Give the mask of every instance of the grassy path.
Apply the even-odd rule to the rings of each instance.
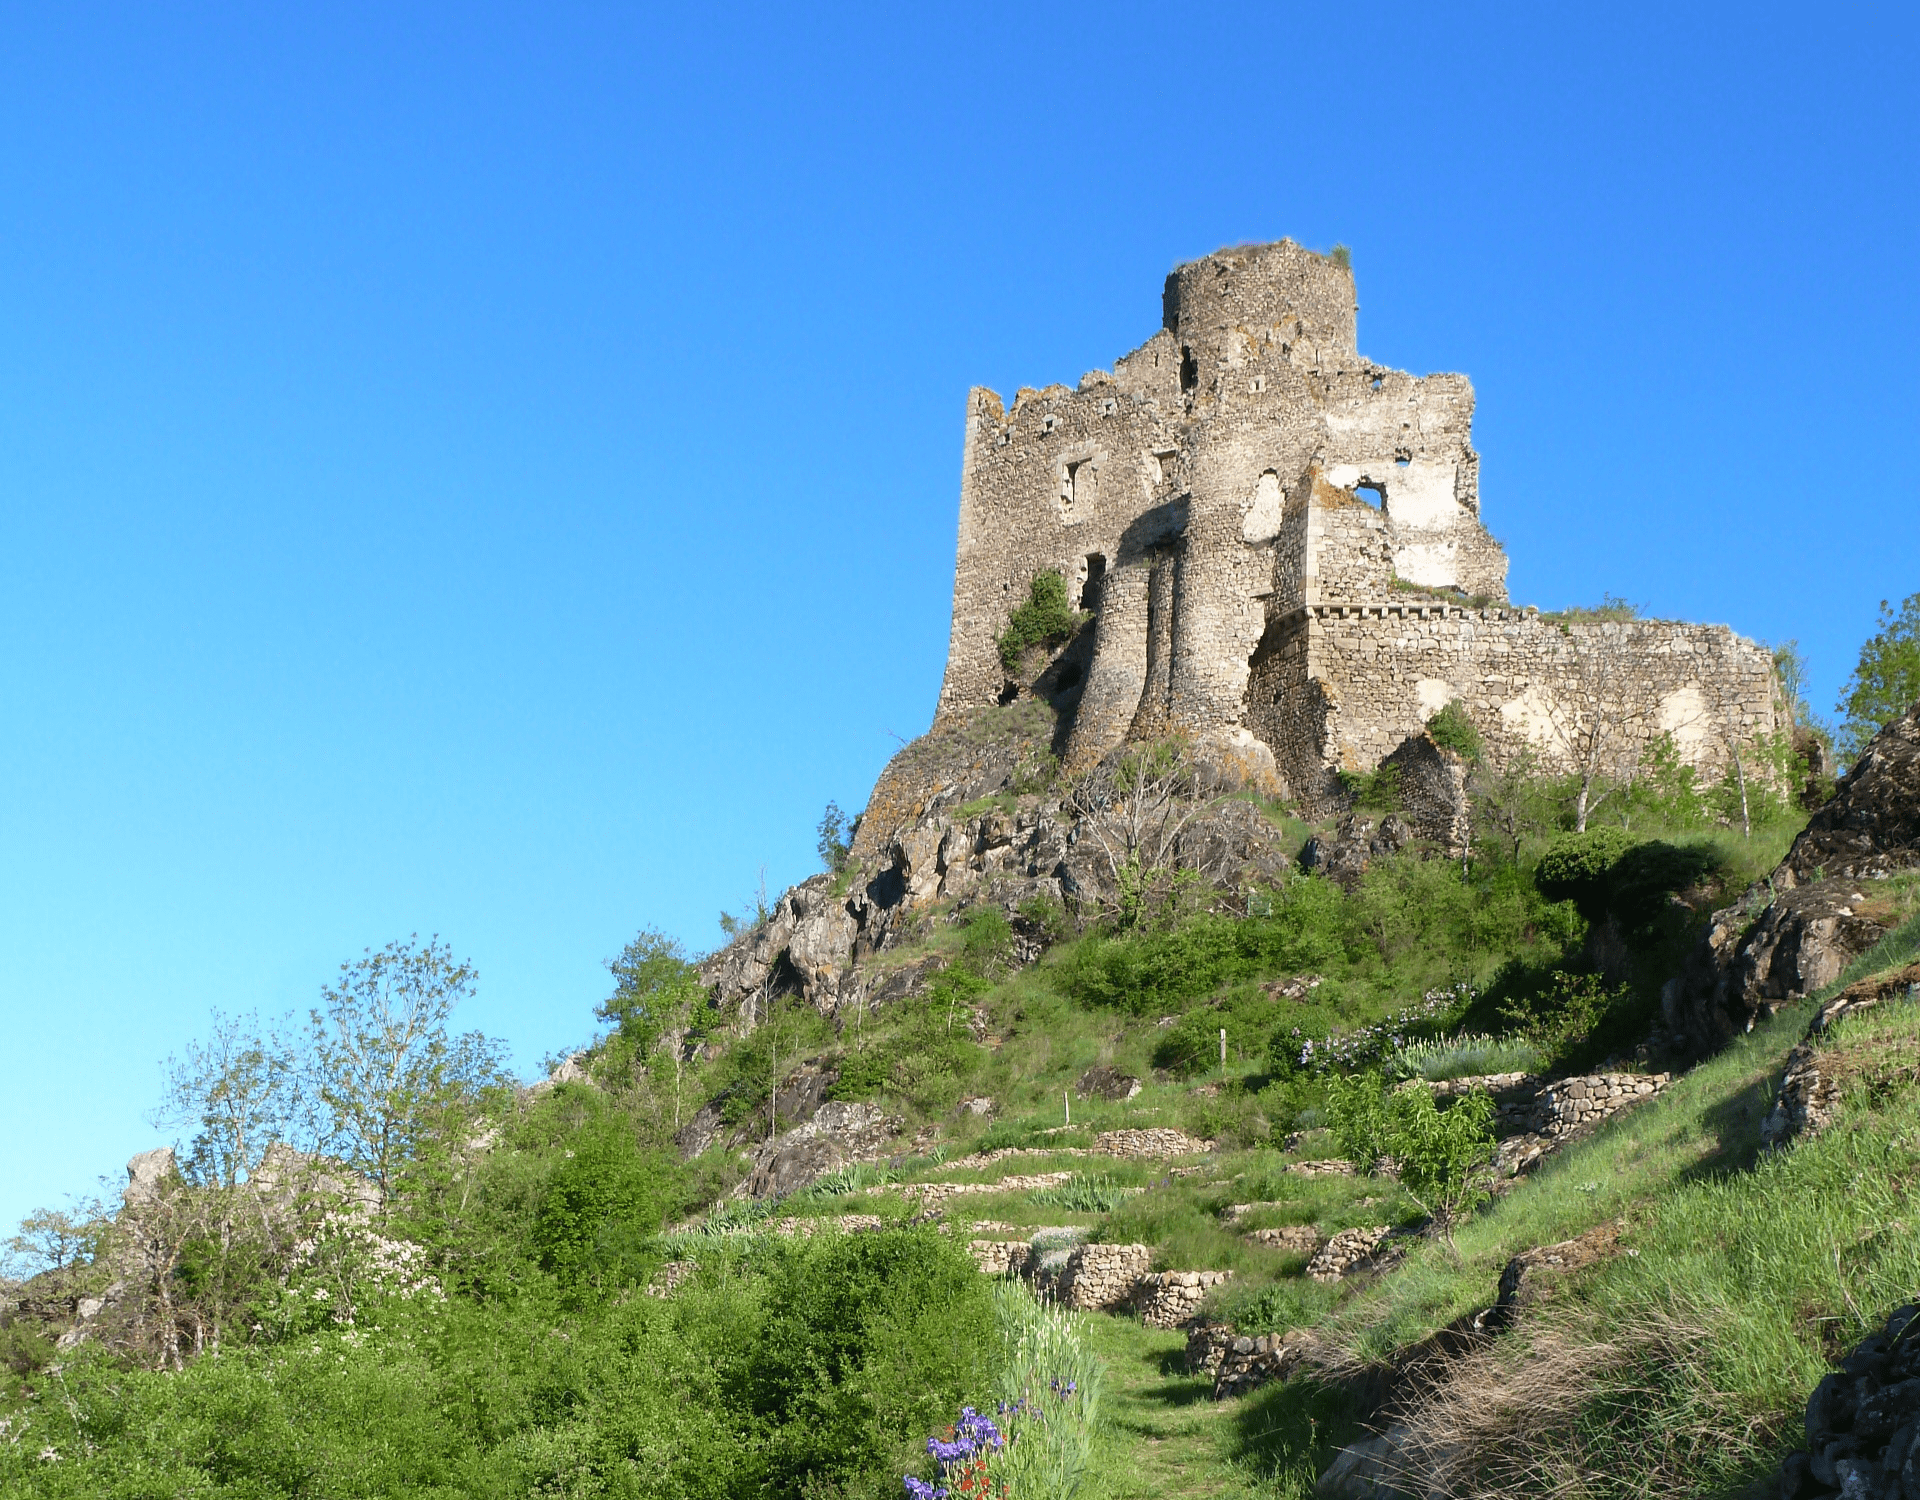
[[[1315,1478],[1350,1432],[1331,1396],[1295,1385],[1274,1386],[1240,1401],[1214,1402],[1210,1379],[1184,1374],[1185,1335],[1148,1329],[1130,1318],[1095,1316],[1091,1320],[1094,1347],[1106,1364],[1103,1404],[1110,1445],[1109,1497],[1113,1500],[1174,1496],[1210,1500],[1216,1497],[1303,1497],[1311,1494]]]

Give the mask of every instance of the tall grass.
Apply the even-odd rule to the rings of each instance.
[[[1545,1049],[1521,1035],[1500,1036],[1464,1034],[1450,1038],[1411,1042],[1397,1049],[1387,1061],[1386,1072],[1394,1079],[1419,1078],[1434,1081],[1512,1072],[1533,1073],[1545,1068],[1549,1060]]]
[[[1105,1371],[1087,1337],[1086,1317],[1038,1300],[1022,1283],[1006,1282],[995,1288],[995,1313],[1003,1348],[1003,1363],[996,1393],[999,1419],[1010,1441],[992,1465],[994,1476],[1007,1482],[1009,1500],[1068,1500],[1092,1490],[1095,1474],[1095,1446]]]

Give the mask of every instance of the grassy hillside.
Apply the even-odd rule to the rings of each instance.
[[[75,1225],[76,1249],[33,1284],[44,1305],[138,1282],[138,1315],[56,1350],[57,1319],[16,1314],[0,1332],[0,1495],[368,1495],[895,1496],[939,1478],[930,1451],[970,1405],[1020,1437],[991,1456],[1019,1495],[1302,1494],[1357,1430],[1363,1381],[1465,1314],[1487,1307],[1512,1256],[1611,1223],[1619,1247],[1463,1360],[1408,1420],[1459,1465],[1551,1493],[1720,1493],[1763,1472],[1824,1360],[1913,1293],[1920,1028],[1908,1007],[1841,1025],[1823,1044],[1853,1059],[1839,1124],[1816,1139],[1762,1159],[1758,1128],[1808,1006],[1791,1007],[1655,1097],[1554,1156],[1443,1239],[1409,1235],[1398,1267],[1329,1284],[1304,1277],[1305,1252],[1259,1240],[1261,1229],[1419,1228],[1422,1209],[1392,1177],[1297,1171],[1336,1152],[1325,1124],[1330,1080],[1361,1068],[1436,1078],[1482,1070],[1490,1056],[1541,1068],[1633,1063],[1667,977],[1707,910],[1777,860],[1794,828],[1782,818],[1745,837],[1645,824],[1624,842],[1670,851],[1585,881],[1540,865],[1545,839],[1470,866],[1408,855],[1378,862],[1353,890],[1298,876],[1236,917],[1196,913],[1147,928],[1078,930],[1062,910],[1021,913],[1056,939],[1039,963],[1020,968],[1003,913],[934,914],[875,965],[902,978],[887,1003],[827,1018],[788,996],[751,1026],[675,1009],[686,967],[663,946],[647,947],[580,1082],[520,1093],[482,1078],[437,1098],[373,1223],[314,1199],[295,1230],[255,1233],[230,1213],[180,1228],[164,1271],[104,1219]],[[974,1238],[1148,1245],[1159,1269],[1232,1271],[1210,1309],[1245,1333],[1315,1329],[1321,1372],[1221,1404],[1184,1366],[1184,1339],[1122,1314],[1047,1315],[1026,1292],[979,1275],[965,1245]],[[840,1171],[778,1201],[731,1198],[747,1149],[787,1125],[807,1092],[877,1106],[901,1124],[890,1157]],[[1103,1131],[1178,1129],[1213,1149],[1161,1160],[1098,1154]],[[1133,1098],[1081,1097],[1077,1080],[1096,1065],[1142,1080]],[[172,1203],[240,1189],[190,1165]],[[1920,947],[1911,919],[1867,964],[1884,970]],[[672,1144],[697,1117],[714,1141],[689,1161]],[[1918,892],[1910,879],[1872,893],[1910,918]],[[180,1328],[225,1329],[180,1355]],[[173,1344],[152,1334],[161,1290]],[[851,1214],[886,1231],[842,1233]]]

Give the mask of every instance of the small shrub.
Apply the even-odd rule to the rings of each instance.
[[[1004,914],[997,906],[984,905],[970,913],[964,925],[962,952],[964,961],[979,973],[986,974],[1003,965],[1011,957],[1013,937],[1012,928]]]
[[[1354,809],[1385,814],[1400,812],[1402,804],[1399,781],[1400,767],[1384,765],[1367,772],[1340,771],[1338,777]]]
[[[1000,658],[1007,672],[1017,671],[1025,652],[1033,646],[1054,646],[1064,643],[1079,628],[1085,617],[1073,611],[1068,602],[1065,580],[1057,571],[1041,571],[1032,578],[1027,599],[1011,613],[1006,631],[996,639]]]
[[[1328,258],[1331,263],[1342,270],[1351,270],[1351,250],[1346,244],[1336,244],[1329,253]]]
[[[1541,858],[1534,875],[1542,894],[1552,901],[1572,900],[1591,922],[1606,909],[1614,867],[1636,842],[1632,835],[1617,827],[1595,827],[1583,832],[1565,834],[1554,840]]]
[[[1503,1003],[1500,1016],[1558,1060],[1573,1051],[1595,1033],[1611,1009],[1629,998],[1630,986],[1609,987],[1599,974],[1576,974],[1555,970],[1544,990]]]
[[[1379,1074],[1361,1074],[1331,1083],[1327,1111],[1331,1127],[1344,1156],[1363,1172],[1371,1173],[1389,1155],[1397,1165],[1400,1184],[1449,1238],[1454,1223],[1488,1198],[1486,1173],[1494,1148],[1492,1097],[1479,1089],[1440,1110],[1429,1089],[1416,1085],[1389,1092]]]
[[[1395,1051],[1386,1062],[1386,1075],[1397,1080],[1417,1078],[1433,1081],[1516,1072],[1530,1073],[1542,1070],[1550,1060],[1547,1051],[1531,1038],[1517,1035],[1498,1037],[1482,1034],[1463,1034],[1454,1037],[1408,1043]]]
[[[1446,705],[1427,722],[1427,733],[1437,747],[1452,750],[1471,763],[1480,761],[1484,748],[1482,738],[1462,701],[1455,698]]]
[[[845,869],[849,857],[851,841],[857,831],[860,820],[858,816],[850,820],[834,801],[829,801],[817,828],[817,850],[825,869],[837,873]]]
[[[1069,1181],[1058,1186],[1033,1190],[1028,1197],[1036,1206],[1053,1207],[1080,1213],[1110,1213],[1138,1190],[1121,1184],[1106,1174],[1075,1174]]]

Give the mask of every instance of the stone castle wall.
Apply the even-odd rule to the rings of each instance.
[[[983,388],[968,396],[950,655],[933,729],[953,731],[984,709],[1039,690],[1066,712],[1065,761],[1077,770],[1131,738],[1250,732],[1269,747],[1297,796],[1327,796],[1335,770],[1373,767],[1451,698],[1462,699],[1497,755],[1529,744],[1548,766],[1569,763],[1569,742],[1596,713],[1623,723],[1632,749],[1665,731],[1702,770],[1717,770],[1731,739],[1774,727],[1767,654],[1722,628],[1652,624],[1559,627],[1505,606],[1506,557],[1481,523],[1471,383],[1462,375],[1415,376],[1376,365],[1356,352],[1354,283],[1348,267],[1284,241],[1221,252],[1176,269],[1163,290],[1163,328],[1135,351],[1078,383],[1020,390],[1010,405]],[[995,643],[1038,572],[1057,570],[1090,622],[1058,658],[1009,674]]]

